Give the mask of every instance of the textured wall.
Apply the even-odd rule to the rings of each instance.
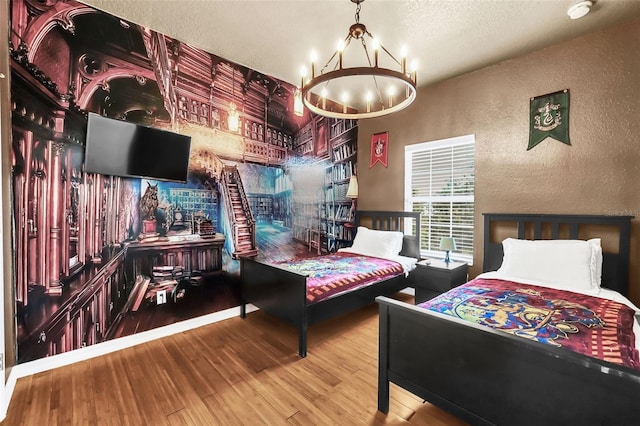
[[[359,149],[362,154],[358,163],[360,190],[359,209],[403,209],[404,145],[468,134],[476,134],[476,222],[473,277],[482,270],[482,212],[606,214],[628,214],[637,216],[632,225],[631,278],[630,297],[636,304],[640,302],[640,114],[640,18],[626,23],[421,89],[415,104],[403,112],[384,118],[359,121]],[[529,98],[563,89],[570,89],[570,146],[548,138],[527,152]],[[390,131],[389,168],[377,164],[369,170],[370,135],[382,131]]]

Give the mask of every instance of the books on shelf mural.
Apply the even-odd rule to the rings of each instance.
[[[13,139],[10,144],[16,165],[12,178],[14,197],[16,330],[18,363],[53,355],[216,311],[237,305],[238,258],[247,254],[268,260],[302,251],[306,253],[328,252],[351,243],[348,221],[351,200],[346,198],[349,177],[357,173],[357,122],[310,115],[298,118],[292,112],[294,86],[140,25],[118,18],[74,0],[49,1],[34,9],[27,0],[13,0],[11,11],[11,83]],[[84,149],[88,113],[144,126],[175,131],[191,137],[187,183],[86,173]],[[229,123],[231,101],[242,111],[237,131]],[[230,285],[226,290],[216,290],[221,283]],[[157,309],[158,301],[169,306]]]
[[[346,197],[350,177],[357,174],[357,120],[322,119],[328,121],[329,134],[328,149],[328,157],[316,167],[323,167],[321,197],[319,201],[314,200],[311,204],[303,205],[296,209],[297,221],[299,228],[294,232],[294,236],[303,242],[308,243],[317,225],[320,232],[322,251],[329,252],[351,245],[353,237],[349,215],[352,204],[352,200]],[[310,124],[307,129],[297,141],[299,147],[306,146],[301,152],[313,150],[314,139],[312,130],[314,126]]]

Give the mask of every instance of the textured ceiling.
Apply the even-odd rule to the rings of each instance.
[[[367,0],[362,5],[360,20],[392,53],[398,54],[402,46],[407,46],[409,59],[417,58],[419,85],[428,84],[468,72],[597,30],[640,15],[640,0],[596,0],[590,14],[581,19],[571,21],[565,11],[578,0]],[[355,22],[355,4],[347,0],[84,0],[83,2],[135,23],[142,25],[232,61],[293,84],[299,83],[301,66],[309,63],[309,51],[317,50],[320,64],[329,59],[339,39],[346,36],[349,26]]]

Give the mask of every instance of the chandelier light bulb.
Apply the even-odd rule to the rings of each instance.
[[[377,37],[373,39],[374,59],[374,65],[377,69],[379,62],[379,56],[380,42],[378,38]]]
[[[343,92],[341,96],[341,99],[343,103],[343,113],[346,113],[347,111],[347,104],[349,99],[349,95],[348,92]]]
[[[327,91],[326,87],[323,87],[321,91],[322,103],[322,109],[326,109],[326,99],[328,95],[328,91]]]
[[[303,66],[302,65],[300,69],[301,81],[301,88],[304,87],[305,81],[304,82],[306,75],[306,68]]]
[[[317,54],[315,50],[311,50],[310,56],[311,64],[311,78],[313,79],[315,76],[315,63],[317,60]]]
[[[389,99],[389,108],[393,107],[393,99],[395,95],[396,91],[395,86],[389,86],[387,90],[387,92]]]
[[[417,71],[418,65],[417,60],[413,60],[411,63],[410,70],[410,76],[413,81],[414,85],[417,85]]]
[[[370,113],[371,109],[371,101],[373,97],[372,93],[371,91],[367,91],[365,98],[366,102],[366,107],[367,113]]]
[[[401,49],[400,56],[401,54],[401,72],[404,74],[406,74],[406,66],[407,54],[407,50],[406,46],[403,46]]]

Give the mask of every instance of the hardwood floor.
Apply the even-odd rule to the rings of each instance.
[[[378,306],[374,304],[350,314],[312,326],[309,331],[309,356],[302,360],[297,355],[297,331],[259,311],[249,314],[246,320],[234,318],[99,357],[18,380],[4,425],[288,425],[374,425],[393,424],[422,425],[461,425],[465,423],[396,386],[391,386],[391,407],[388,415],[377,412],[377,378]],[[413,297],[399,294],[398,298],[411,301]]]

